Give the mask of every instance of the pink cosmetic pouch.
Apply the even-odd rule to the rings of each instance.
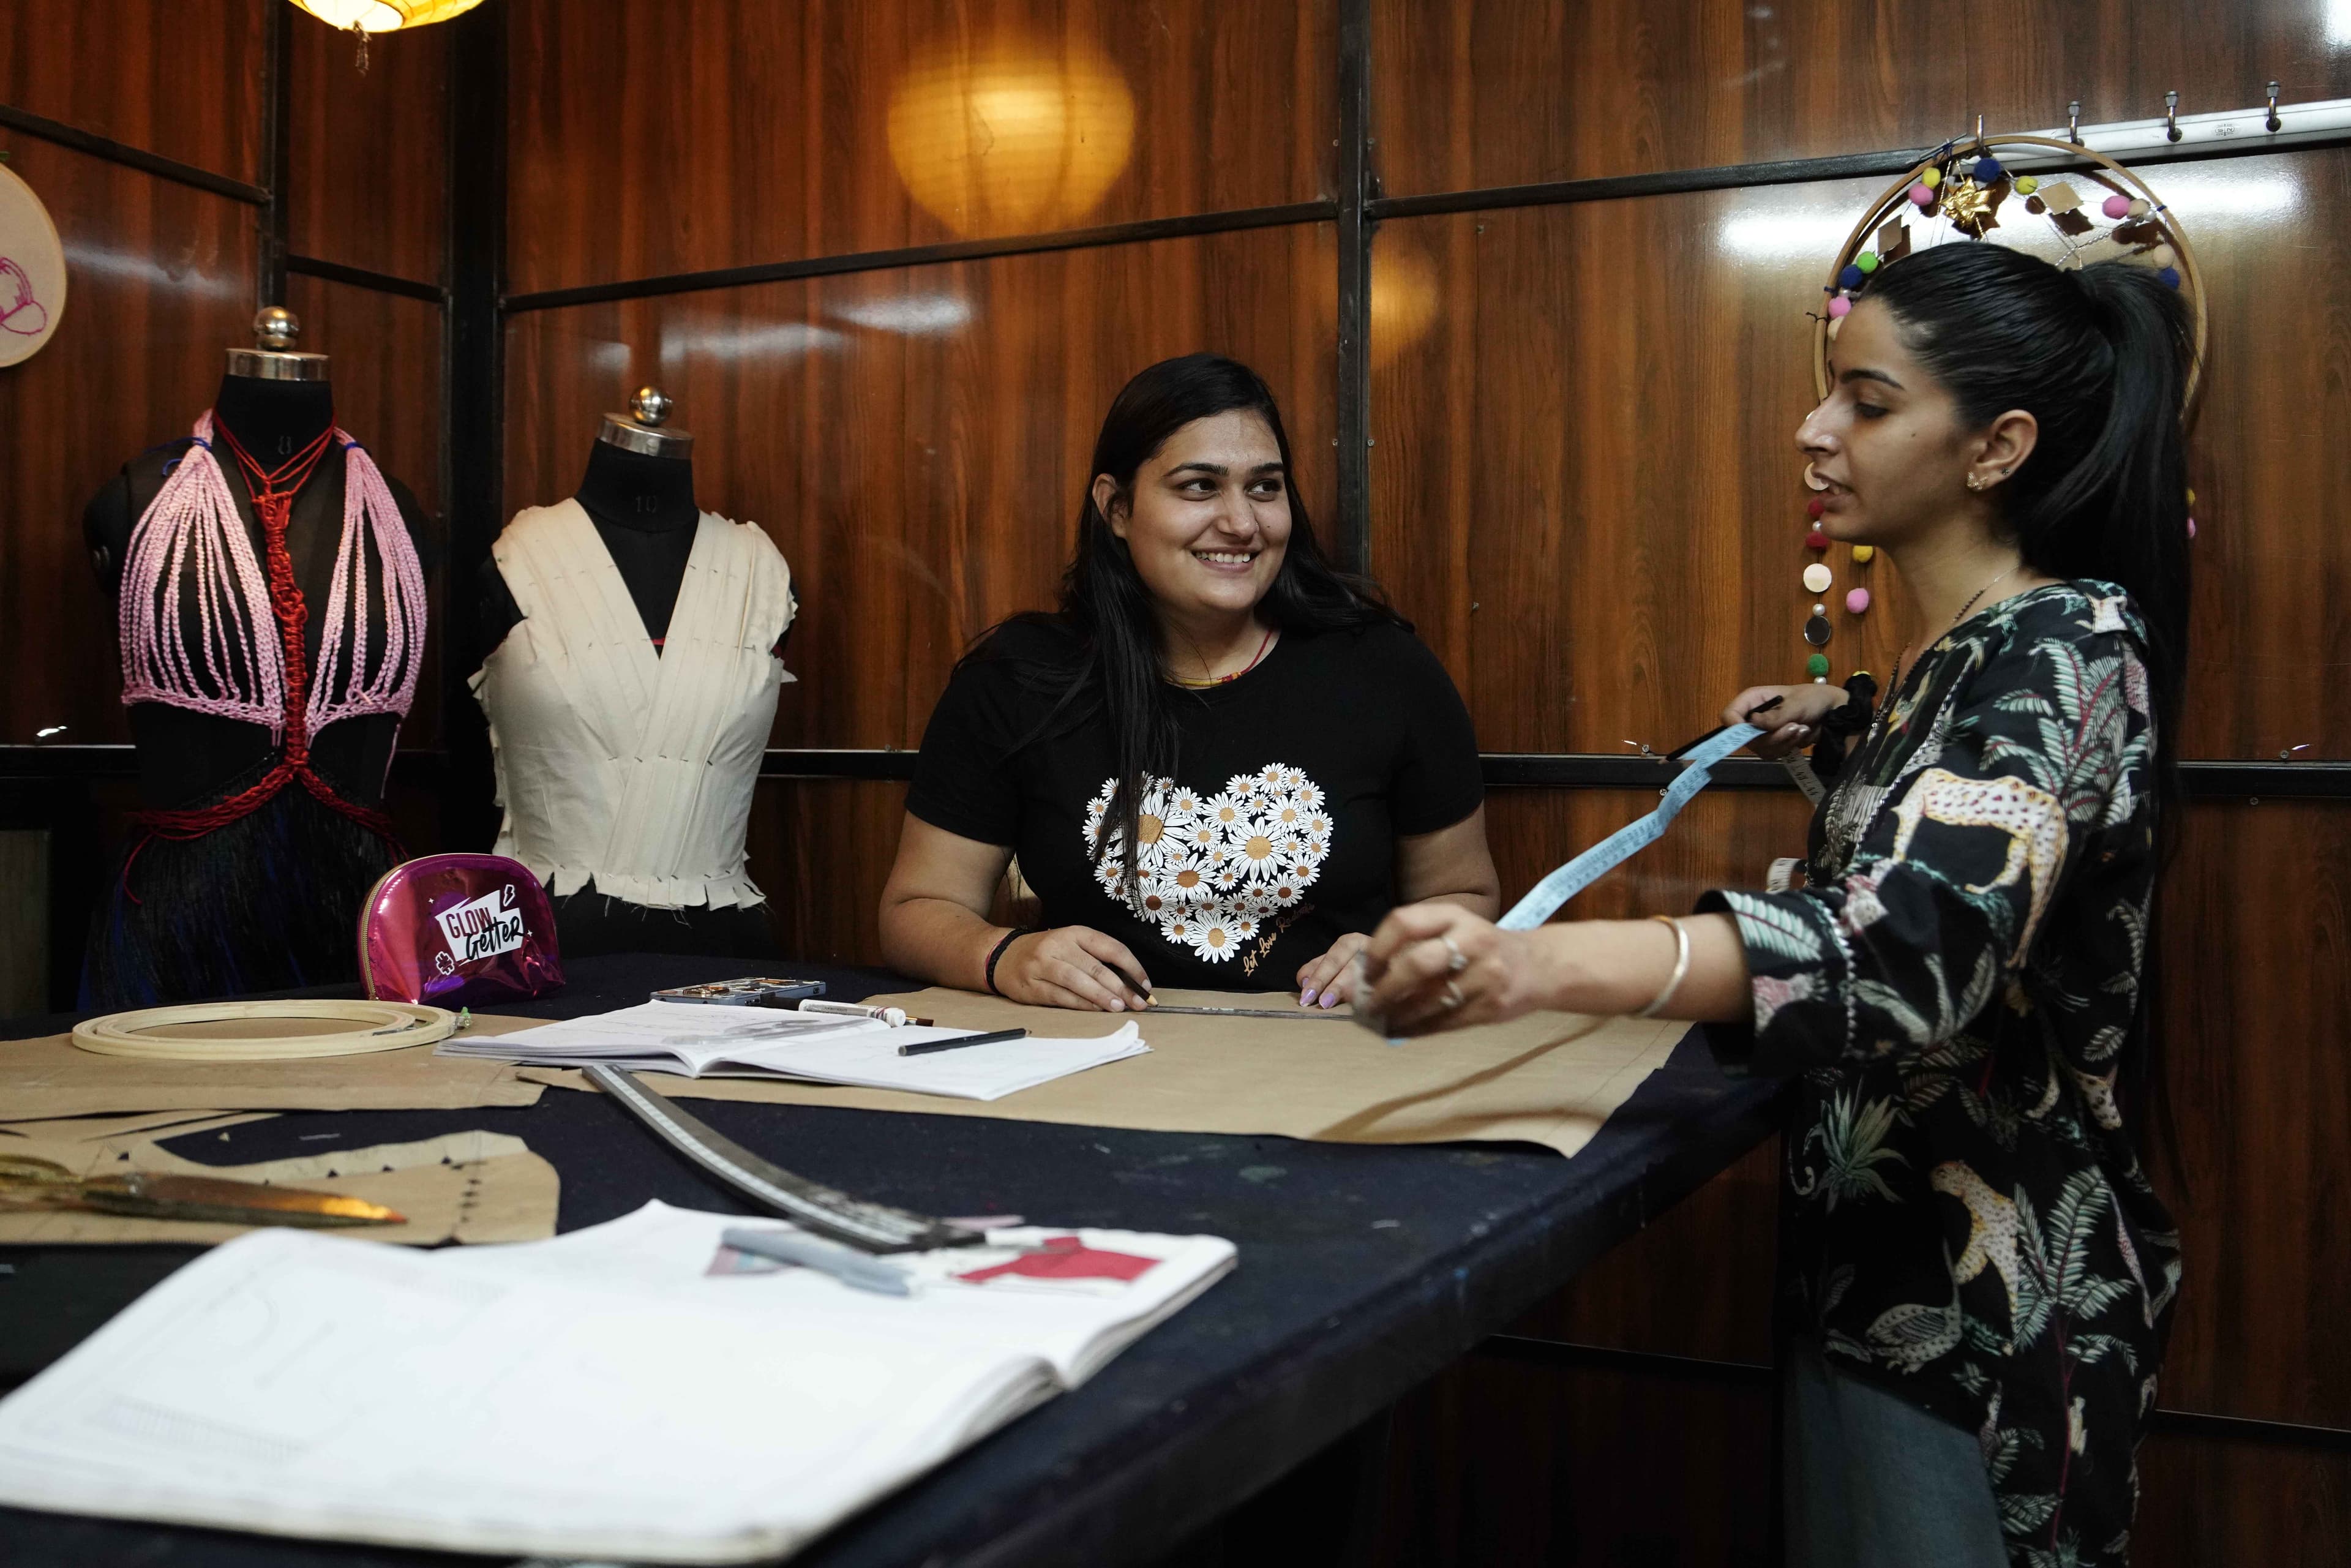
[[[485,853],[445,853],[412,860],[393,867],[374,884],[361,911],[358,941],[361,982],[371,998],[454,1008],[550,993],[563,985],[554,916],[544,889],[528,869],[511,859]]]

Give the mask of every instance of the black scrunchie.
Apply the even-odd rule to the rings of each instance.
[[[1822,735],[1810,754],[1814,775],[1824,780],[1834,779],[1842,770],[1846,758],[1848,740],[1866,732],[1872,723],[1878,689],[1875,678],[1865,672],[1857,672],[1844,683],[1848,701],[1822,720]]]

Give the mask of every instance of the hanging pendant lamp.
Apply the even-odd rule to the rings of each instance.
[[[370,35],[418,27],[445,21],[474,8],[482,0],[291,0],[292,5],[339,30],[350,33],[357,38],[357,68],[362,75],[368,68],[368,39]]]
[[[372,34],[425,26],[449,19],[479,5],[481,0],[291,0],[299,8],[341,31],[357,30]]]

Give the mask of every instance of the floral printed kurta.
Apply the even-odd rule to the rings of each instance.
[[[1932,646],[1845,767],[1814,821],[1808,886],[1784,894],[1711,893],[1701,906],[1735,916],[1751,974],[1752,1024],[1714,1028],[1717,1053],[1749,1071],[1802,1074],[1784,1146],[1790,1193],[1782,1278],[1832,1360],[1979,1434],[2014,1564],[2122,1564],[2136,1498],[2135,1450],[2154,1388],[2179,1268],[2175,1224],[2143,1174],[2116,1102],[2117,1073],[2131,1051],[2156,863],[2153,730],[2141,624],[2121,589],[2086,581],[2038,588],[1981,612]]]

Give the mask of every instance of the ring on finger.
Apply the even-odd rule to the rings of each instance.
[[[1462,1006],[1466,998],[1458,982],[1448,978],[1442,998],[1442,1005],[1447,1011],[1456,1010]]]
[[[1440,935],[1439,939],[1448,955],[1447,971],[1450,975],[1458,975],[1468,967],[1469,960],[1458,946],[1450,933]]]

